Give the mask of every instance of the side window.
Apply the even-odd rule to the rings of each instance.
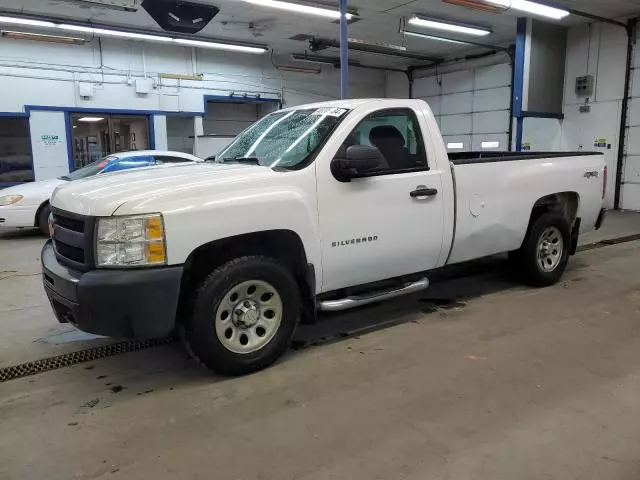
[[[157,155],[153,158],[155,158],[155,164],[157,165],[161,165],[167,163],[189,163],[192,161],[187,158],[185,158],[174,156],[167,156]]]
[[[349,146],[358,145],[376,146],[384,158],[384,162],[375,170],[371,171],[371,176],[424,170],[428,170],[425,146],[418,122],[414,112],[409,109],[396,109],[375,112],[364,119],[349,136],[340,150],[344,153]]]
[[[136,168],[152,165],[153,164],[153,160],[151,156],[133,156],[131,157],[122,157],[112,162],[104,169],[103,173],[107,173]]]

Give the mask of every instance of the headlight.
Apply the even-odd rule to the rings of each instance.
[[[96,243],[96,262],[98,267],[129,267],[166,265],[166,254],[163,216],[159,214],[146,215],[100,218],[98,221]]]
[[[17,203],[23,199],[24,197],[21,195],[8,195],[4,196],[0,196],[0,206],[4,206],[11,205]]]

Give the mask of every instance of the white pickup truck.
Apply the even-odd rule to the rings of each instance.
[[[588,153],[448,153],[429,105],[419,100],[364,99],[307,105],[272,113],[243,132],[213,163],[127,173],[80,181],[58,188],[52,197],[51,238],[42,251],[44,287],[59,321],[71,323],[88,332],[122,338],[157,338],[179,330],[196,358],[212,369],[226,375],[243,374],[266,367],[284,353],[299,322],[314,320],[317,311],[338,311],[426,289],[431,269],[508,251],[528,284],[543,286],[557,283],[576,247],[579,234],[599,227],[604,217],[603,202],[607,177],[603,155]]]

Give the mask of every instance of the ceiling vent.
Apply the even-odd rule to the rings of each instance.
[[[194,34],[199,32],[219,13],[219,8],[212,5],[179,0],[143,0],[142,6],[163,30],[173,32],[189,34]]]

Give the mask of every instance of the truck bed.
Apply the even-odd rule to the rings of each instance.
[[[453,152],[448,154],[449,160],[456,165],[479,163],[499,162],[556,158],[581,156],[602,155],[601,152],[584,151],[562,152],[505,152],[489,151],[472,151],[470,152]]]
[[[452,170],[456,196],[455,200],[456,222],[454,240],[448,263],[455,263],[507,251],[515,250],[521,247],[535,202],[548,195],[565,194],[574,198],[578,216],[581,220],[581,230],[591,230],[595,224],[602,204],[603,188],[603,161],[600,153],[582,152],[463,152],[448,155],[454,167]]]

